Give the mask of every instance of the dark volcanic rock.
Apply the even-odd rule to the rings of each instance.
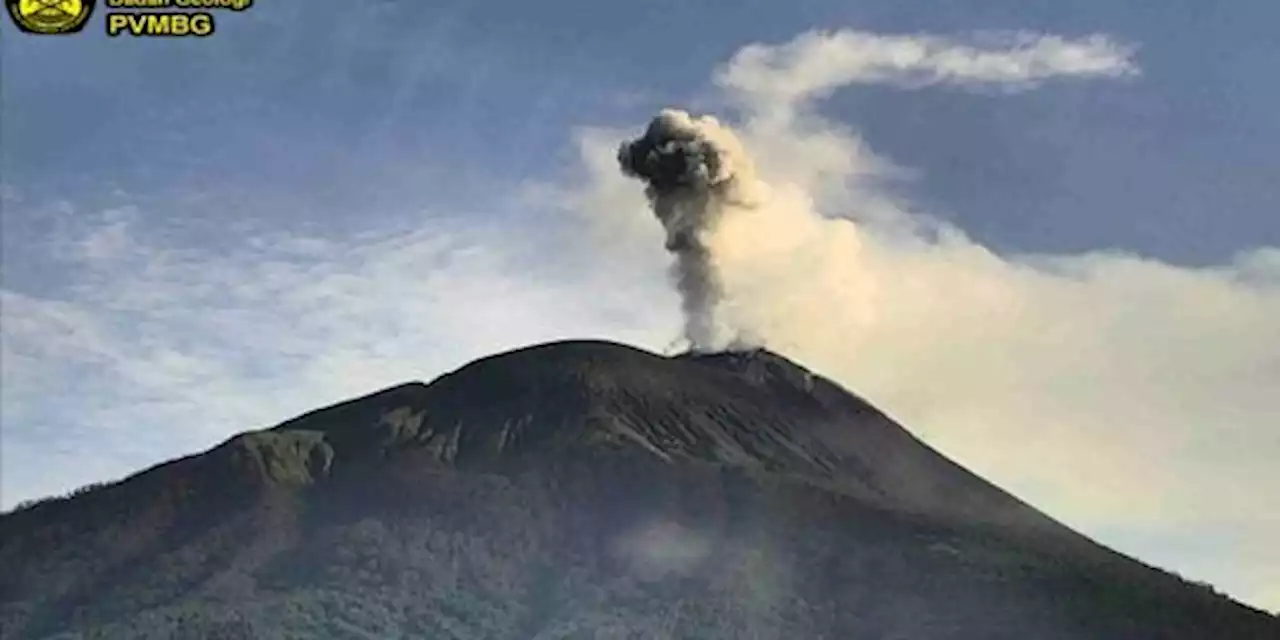
[[[301,416],[268,430],[241,434],[202,454],[160,465],[123,481],[0,516],[0,637],[237,638],[243,637],[636,638],[1280,638],[1280,626],[1269,616],[1094,544],[936,453],[860,398],[772,353],[758,351],[664,357],[612,343],[578,341],[536,346],[480,360],[429,384],[407,384]]]

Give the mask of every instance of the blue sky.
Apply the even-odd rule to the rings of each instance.
[[[84,35],[68,38],[24,38],[4,23],[2,105],[4,360],[0,499],[4,505],[128,472],[326,403],[411,378],[426,379],[496,349],[556,337],[598,335],[662,349],[678,332],[678,302],[663,279],[664,256],[641,209],[636,187],[616,177],[603,154],[666,105],[708,109],[737,120],[762,156],[795,160],[772,175],[809,176],[814,149],[835,149],[856,161],[856,192],[816,200],[837,215],[892,204],[965,233],[965,245],[907,253],[878,246],[867,272],[885,268],[880,319],[839,347],[859,356],[808,358],[971,467],[1108,544],[1267,606],[1280,609],[1280,557],[1269,542],[1280,535],[1277,506],[1270,462],[1280,450],[1270,383],[1280,380],[1280,331],[1258,321],[1280,307],[1280,158],[1280,89],[1267,81],[1280,57],[1275,3],[1168,2],[1142,9],[1108,2],[743,2],[735,10],[661,0],[627,7],[590,3],[325,2],[263,3],[242,14],[218,14],[218,34],[205,40],[111,40],[101,34],[100,13]],[[1094,76],[1060,70],[1033,86],[962,81],[915,87],[892,81],[854,81],[807,105],[804,144],[795,149],[758,125],[713,77],[747,44],[781,46],[813,28],[982,41],[983,33],[1015,31],[1073,38],[1103,33],[1136,71]],[[948,281],[984,283],[972,309],[957,303],[930,325],[912,314],[925,307],[893,284]],[[1061,322],[1078,342],[1055,351],[1041,336]],[[965,374],[996,359],[1008,370],[988,369],[984,387]],[[990,306],[1002,299],[1026,313]]]

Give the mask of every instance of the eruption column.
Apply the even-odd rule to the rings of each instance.
[[[666,231],[666,249],[674,255],[673,275],[682,299],[686,337],[694,348],[711,349],[721,348],[732,339],[715,315],[724,293],[709,240],[719,220],[737,210],[756,206],[756,180],[750,161],[740,141],[713,117],[696,117],[680,110],[668,109],[657,114],[641,137],[621,145],[617,156],[623,173],[646,182],[645,192],[656,216]]]

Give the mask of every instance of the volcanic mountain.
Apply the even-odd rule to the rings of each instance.
[[[159,465],[123,480],[24,506],[0,517],[0,635],[4,638],[592,638],[967,639],[1280,639],[1276,618],[1102,547],[948,460],[876,409],[835,384],[765,350],[664,357],[612,342],[572,341],[535,346],[476,361],[427,385],[412,382],[304,415],[269,429],[242,433],[203,453]]]

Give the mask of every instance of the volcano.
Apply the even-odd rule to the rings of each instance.
[[[525,348],[475,361],[428,384],[409,383],[303,415],[272,428],[242,433],[207,451],[159,465],[122,480],[30,504],[0,516],[0,635],[4,638],[550,638],[1009,639],[1280,639],[1278,620],[1216,592],[1103,547],[947,459],[870,404],[832,382],[766,350],[662,356],[613,342],[565,341]]]

